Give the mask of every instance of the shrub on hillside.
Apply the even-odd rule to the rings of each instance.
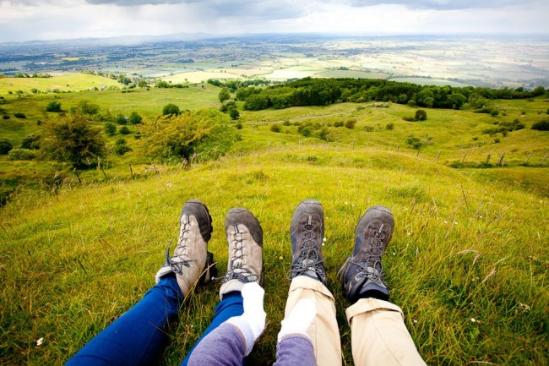
[[[26,115],[23,113],[19,112],[15,112],[14,115],[16,118],[25,119],[26,119]]]
[[[178,106],[174,104],[171,103],[166,105],[163,108],[163,113],[162,111],[163,116],[175,116],[180,115],[181,112]]]
[[[82,115],[76,114],[56,122],[51,122],[45,125],[45,133],[42,144],[44,149],[50,157],[56,160],[70,162],[75,169],[83,169],[91,167],[97,164],[98,159],[105,156],[105,143],[100,133],[100,131],[91,127],[89,121]]]
[[[50,101],[46,107],[46,111],[49,112],[60,112],[62,111],[61,104],[60,102],[56,101]]]
[[[116,142],[115,144],[114,151],[116,155],[122,156],[126,154],[128,152],[132,151],[132,150],[127,144],[126,140],[123,138],[119,138]]]
[[[425,110],[417,110],[415,113],[415,118],[414,116],[415,121],[423,121],[427,120],[427,114]]]
[[[38,135],[30,135],[23,138],[23,139],[20,146],[22,149],[33,149],[35,150],[40,148],[40,136]]]
[[[222,103],[227,100],[230,99],[231,96],[229,90],[225,88],[222,88],[219,93],[218,97],[221,103]]]
[[[240,116],[240,115],[237,109],[235,108],[234,108],[229,111],[229,115],[232,120],[238,120]]]
[[[424,144],[420,139],[414,136],[409,136],[406,140],[406,144],[407,144],[418,151]]]
[[[205,110],[197,112],[187,111],[178,116],[174,115],[160,117],[155,121],[144,126],[143,135],[146,140],[145,146],[150,156],[165,162],[179,162],[183,159],[189,160],[194,156],[199,160],[217,159],[226,153],[238,139],[237,131],[228,120],[227,116],[215,110]]]
[[[339,128],[339,127],[343,127],[344,126],[344,122],[342,121],[338,121],[334,123],[334,127]]]
[[[116,127],[113,123],[107,122],[104,127],[105,131],[105,133],[109,136],[114,136],[116,132]]]
[[[281,131],[282,130],[280,125],[278,124],[272,124],[270,128],[270,131],[277,133],[280,133]]]
[[[98,105],[87,102],[89,101],[84,100],[79,103],[77,108],[76,109],[77,112],[78,110],[81,114],[91,116],[96,115],[99,111],[100,109]]]
[[[127,126],[123,126],[119,129],[119,133],[125,135],[127,135],[131,133],[131,132]]]
[[[321,129],[319,133],[319,138],[325,141],[330,142],[334,141],[335,140],[332,134],[328,128],[326,127],[325,127]]]
[[[32,160],[36,157],[36,153],[31,150],[19,148],[16,148],[9,151],[8,156],[10,160]]]
[[[4,114],[3,117],[4,120],[6,120],[10,119],[10,116],[8,114]]]
[[[549,131],[549,120],[541,120],[543,121],[539,121],[533,124],[531,128],[535,130],[545,131]]]
[[[394,128],[394,124],[392,123],[388,123],[387,125],[386,123],[386,127],[385,125],[386,130],[393,130]]]
[[[9,153],[9,151],[13,149],[13,145],[12,144],[9,140],[3,138],[1,139],[0,140],[0,155],[5,155]]]
[[[120,114],[118,114],[116,118],[116,123],[120,125],[124,125],[127,124],[128,120],[127,119],[124,115]]]
[[[372,126],[364,126],[364,131],[367,132],[372,132],[374,131],[374,127]]]
[[[346,121],[345,126],[346,128],[350,129],[354,129],[355,126],[357,121],[354,119],[350,119]]]
[[[142,121],[142,117],[135,111],[131,113],[128,119],[129,123],[134,124],[132,125],[140,124]]]

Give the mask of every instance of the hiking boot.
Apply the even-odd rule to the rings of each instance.
[[[303,275],[320,281],[325,285],[327,282],[321,249],[324,236],[324,215],[322,206],[319,201],[311,200],[307,200],[300,203],[296,208],[292,219],[290,233],[291,233],[292,253],[291,279]]]
[[[388,208],[381,206],[375,206],[368,209],[364,215],[360,219],[355,231],[355,243],[353,253],[346,261],[340,270],[338,274],[342,284],[344,295],[352,302],[356,302],[359,298],[368,297],[373,297],[385,300],[389,299],[389,290],[383,279],[384,275],[382,270],[381,259],[384,251],[391,239],[394,225],[394,220],[391,212]]]
[[[213,254],[207,251],[207,244],[210,239],[212,231],[212,219],[206,206],[198,200],[188,200],[184,206],[180,218],[180,228],[178,241],[173,256],[169,256],[169,247],[166,251],[166,260],[164,265],[160,269],[156,275],[156,283],[162,277],[170,273],[174,273],[178,284],[184,296],[187,296],[191,290],[199,281],[203,283],[208,281],[216,275],[216,271],[215,264],[213,260]]]
[[[245,283],[254,282],[259,282],[262,274],[262,256],[263,234],[262,229],[259,222],[252,213],[245,209],[241,208],[233,208],[227,214],[225,221],[225,228],[229,249],[229,254],[227,271],[220,289],[220,297],[227,293],[235,291],[240,291]]]

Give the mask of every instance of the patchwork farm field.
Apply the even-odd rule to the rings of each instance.
[[[220,107],[219,88],[206,83],[185,88],[83,91],[64,93],[7,95],[1,107],[0,136],[19,148],[26,136],[43,134],[45,125],[62,117],[59,112],[46,112],[49,102],[58,101],[65,112],[86,102],[99,106],[99,114],[130,116],[133,111],[144,117],[142,123],[117,125],[113,136],[106,133],[106,121],[90,120],[112,150],[121,137],[132,150],[120,156],[109,152],[104,169],[88,169],[77,174],[65,164],[43,158],[38,149],[34,159],[19,160],[0,155],[0,183],[9,198],[0,211],[1,282],[0,317],[3,335],[0,345],[2,364],[60,364],[139,299],[152,284],[167,245],[175,245],[180,207],[189,198],[199,198],[208,205],[213,217],[214,233],[209,245],[222,274],[227,264],[227,247],[222,229],[224,213],[234,205],[249,208],[263,225],[267,327],[251,355],[251,364],[272,364],[289,284],[290,252],[289,225],[293,209],[303,198],[317,198],[325,205],[326,243],[323,248],[330,287],[335,296],[346,366],[352,363],[349,328],[343,313],[347,305],[335,274],[352,248],[354,224],[367,207],[378,203],[392,208],[396,222],[395,234],[383,262],[393,301],[404,309],[407,327],[428,365],[542,365],[548,362],[547,312],[549,308],[548,277],[549,209],[548,132],[531,129],[533,124],[548,118],[549,100],[546,96],[517,100],[495,100],[496,116],[467,109],[459,110],[425,108],[426,121],[408,121],[418,108],[387,102],[346,103],[254,111],[244,110],[242,101],[236,101],[240,117],[231,123],[240,137],[222,158],[190,164],[163,164],[147,156],[147,130],[169,103],[193,111]],[[181,310],[179,323],[171,333],[172,343],[164,354],[163,365],[177,365],[210,321],[218,296],[218,282],[197,290]],[[518,119],[522,128],[504,132],[487,131]],[[61,175],[62,183],[52,189],[50,178]],[[128,134],[120,134],[122,126],[128,127]]]

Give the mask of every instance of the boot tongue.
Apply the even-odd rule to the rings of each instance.
[[[314,266],[315,262],[314,260],[310,259],[306,259],[302,261],[304,268],[308,268],[308,269],[305,273],[306,275],[319,279]]]

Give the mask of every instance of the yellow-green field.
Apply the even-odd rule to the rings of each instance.
[[[1,358],[3,364],[60,364],[136,301],[153,285],[154,274],[162,263],[166,244],[175,244],[180,206],[189,198],[200,198],[210,207],[215,227],[210,245],[222,274],[227,263],[227,249],[223,232],[223,216],[230,207],[243,206],[255,213],[263,225],[267,328],[251,354],[251,364],[270,364],[274,360],[276,341],[289,283],[290,252],[289,225],[293,209],[303,198],[321,199],[326,213],[326,244],[323,248],[331,288],[336,298],[345,365],[352,364],[349,328],[344,319],[345,302],[335,274],[352,248],[354,224],[366,208],[379,203],[392,208],[397,228],[383,262],[394,301],[403,308],[409,330],[428,365],[543,365],[548,363],[549,347],[547,325],[549,301],[547,270],[549,265],[548,172],[549,133],[530,129],[531,124],[546,117],[549,101],[539,98],[532,101],[497,101],[500,117],[464,111],[427,109],[427,122],[404,122],[416,109],[396,104],[366,103],[241,112],[241,138],[226,157],[190,167],[153,165],[143,154],[143,141],[132,137],[142,126],[130,126],[132,133],[125,137],[133,151],[122,157],[110,158],[113,166],[105,174],[95,170],[83,172],[81,185],[70,173],[58,194],[23,187],[0,212],[0,282]],[[147,123],[161,112],[162,106],[170,101],[189,109],[219,107],[218,88],[196,86],[191,88],[68,93],[58,96],[64,110],[85,99],[117,114],[139,111]],[[171,333],[173,341],[164,355],[164,365],[178,365],[186,352],[212,318],[219,282],[198,290],[181,309],[179,326]],[[0,137],[19,143],[24,136],[42,131],[35,121],[58,118],[43,109],[55,96],[36,95],[18,99],[12,96],[2,107],[11,119],[1,121]],[[58,169],[52,161],[12,161],[0,156],[0,180],[39,180]],[[481,131],[517,117],[526,128],[493,137]],[[318,124],[330,132],[330,142],[298,133],[299,125]],[[454,169],[453,162],[481,164],[490,153],[492,165],[504,154],[503,167]],[[427,143],[418,151],[411,148],[405,141],[412,134]],[[334,122],[356,120],[355,128],[334,127]],[[13,112],[26,112],[27,119],[15,119]],[[120,135],[105,138],[111,145]],[[270,130],[274,124],[280,125],[280,133]],[[137,178],[131,180],[130,163]],[[35,345],[38,338],[44,338],[42,346]]]
[[[22,91],[26,93],[31,93],[34,88],[37,92],[46,93],[53,92],[54,90],[62,92],[65,91],[78,91],[96,88],[101,89],[105,89],[109,87],[121,87],[121,84],[114,80],[104,77],[95,75],[78,73],[65,73],[58,74],[48,78],[0,78],[0,95],[4,95],[9,94],[10,90],[14,94],[18,91]]]

